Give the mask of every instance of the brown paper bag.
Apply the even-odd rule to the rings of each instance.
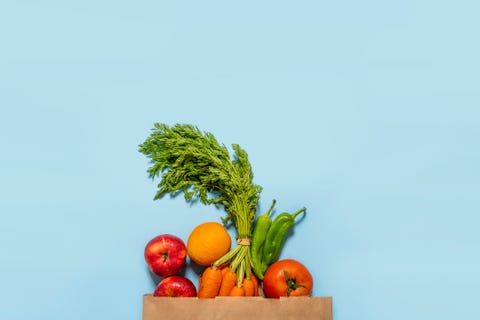
[[[143,309],[142,320],[239,320],[243,319],[268,320],[283,319],[287,320],[291,319],[314,320],[332,320],[332,297],[292,297],[276,299],[269,299],[262,297],[217,297],[213,299],[183,298],[154,297],[150,294],[145,294],[143,301]]]

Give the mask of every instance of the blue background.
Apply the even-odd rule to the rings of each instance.
[[[153,291],[155,284],[143,261],[144,244],[158,233],[174,233],[186,240],[191,229],[201,221],[218,221],[224,212],[202,205],[189,206],[181,198],[152,201],[157,182],[147,178],[147,159],[137,151],[155,122],[195,124],[226,144],[239,143],[249,154],[257,183],[264,187],[259,211],[264,211],[275,197],[278,211],[292,211],[306,205],[308,218],[297,224],[281,255],[300,260],[310,268],[315,280],[314,296],[333,296],[334,319],[478,319],[479,267],[480,116],[479,7],[476,1],[190,1],[3,1],[0,7],[0,143],[1,147],[0,186],[0,319],[141,319],[142,295]],[[189,264],[185,274],[195,281],[196,273]]]

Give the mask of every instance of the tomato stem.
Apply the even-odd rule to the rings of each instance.
[[[305,287],[304,285],[297,283],[295,279],[290,278],[287,271],[285,270],[284,269],[284,274],[287,285],[287,295],[290,296],[291,292],[295,290],[300,287]]]

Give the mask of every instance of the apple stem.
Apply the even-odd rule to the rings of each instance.
[[[165,262],[167,261],[169,255],[168,252],[165,252],[161,254],[162,261]]]

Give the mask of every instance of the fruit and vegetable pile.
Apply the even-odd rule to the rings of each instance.
[[[183,194],[187,202],[199,201],[204,204],[223,207],[226,213],[221,222],[213,221],[206,221],[195,227],[191,232],[186,243],[180,238],[172,234],[164,233],[150,240],[145,247],[145,260],[151,272],[163,278],[158,284],[153,295],[163,297],[186,297],[213,298],[217,296],[263,296],[267,298],[275,298],[291,296],[311,296],[313,284],[312,276],[306,266],[299,261],[292,259],[278,260],[285,239],[295,224],[297,217],[306,213],[306,208],[302,208],[295,212],[284,212],[272,217],[276,200],[272,201],[271,207],[265,213],[256,215],[262,187],[253,183],[253,171],[246,152],[237,144],[232,144],[233,154],[210,133],[200,131],[196,126],[188,124],[178,124],[170,126],[156,122],[150,135],[139,147],[139,151],[149,158],[151,166],[147,170],[149,177],[153,179],[159,179],[155,200],[161,199],[165,194]],[[187,277],[179,274],[185,264],[187,257],[203,269],[196,287]],[[232,249],[232,240],[226,228],[232,223],[236,231],[236,242]]]

